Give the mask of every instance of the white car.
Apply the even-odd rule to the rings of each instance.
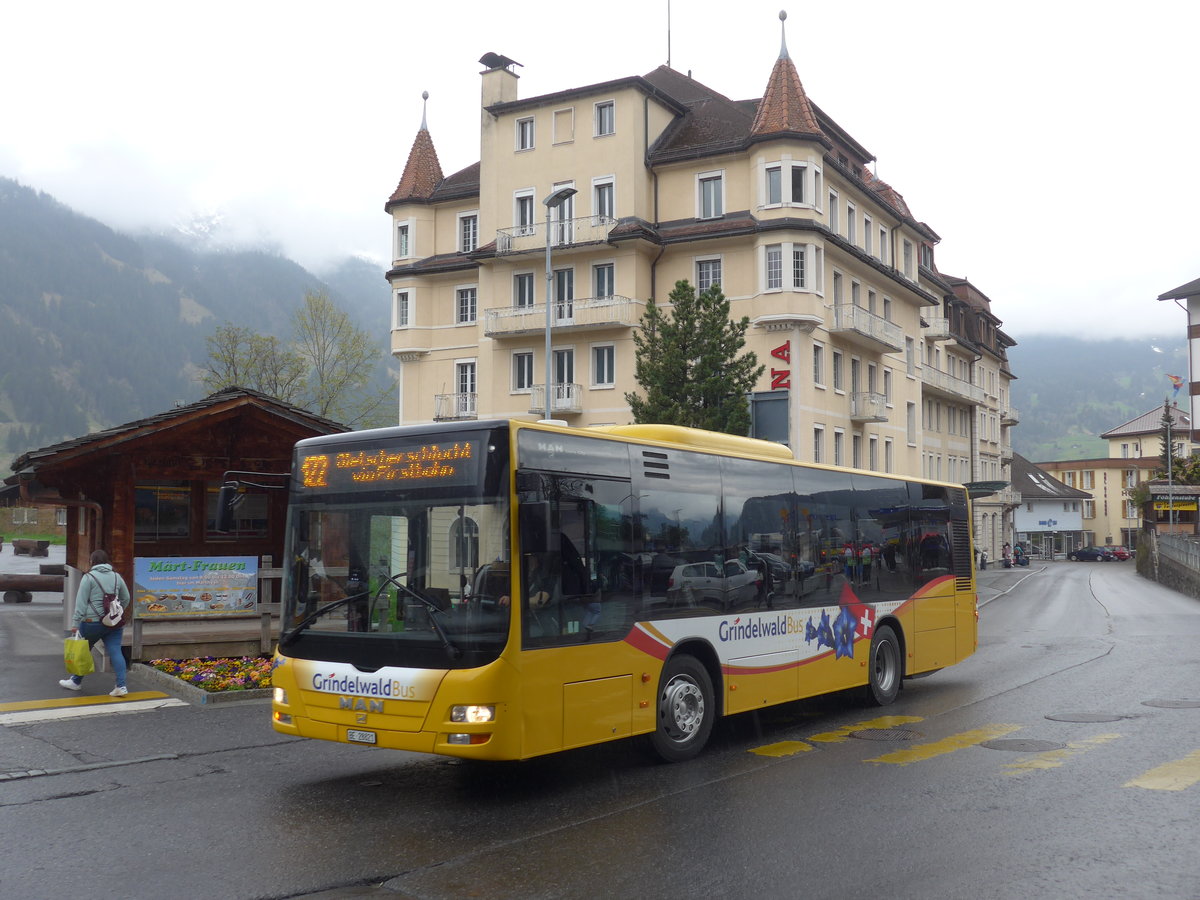
[[[749,570],[739,560],[729,560],[724,563],[723,571],[716,563],[708,561],[684,564],[676,567],[669,577],[666,594],[668,601],[671,605],[689,606],[706,605],[724,609],[753,601],[758,595],[761,576],[758,572]]]

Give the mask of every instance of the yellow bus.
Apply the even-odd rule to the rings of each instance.
[[[930,673],[970,656],[977,646],[977,613],[968,493],[960,486],[796,462],[781,444],[670,426],[621,426],[575,429],[544,423],[497,420],[409,426],[313,438],[297,444],[290,482],[281,635],[274,661],[273,727],[284,734],[477,759],[521,759],[638,735],[665,761],[688,760],[703,748],[718,717],[856,687],[874,705],[893,702],[904,678]]]

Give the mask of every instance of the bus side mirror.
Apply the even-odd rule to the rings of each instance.
[[[547,553],[550,549],[550,503],[545,501],[523,503],[520,506],[518,519],[520,552],[524,554],[535,553]]]
[[[239,494],[239,485],[235,482],[227,482],[220,487],[218,494],[214,530],[218,532],[226,533],[232,530],[234,508],[241,502],[243,496]]]

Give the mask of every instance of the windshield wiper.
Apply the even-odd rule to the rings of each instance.
[[[462,651],[452,642],[437,616],[443,615],[444,611],[434,602],[397,580],[403,577],[408,573],[399,573],[391,576],[381,584],[372,603],[380,597],[388,584],[393,584],[406,595],[412,597],[424,606],[431,626],[440,639],[447,654],[450,659],[459,659],[462,655]]]
[[[284,646],[291,643],[297,636],[311,625],[314,621],[332,611],[347,604],[352,601],[366,597],[368,592],[364,591],[346,596],[338,600],[329,603],[307,616],[292,629],[282,637],[280,643]]]

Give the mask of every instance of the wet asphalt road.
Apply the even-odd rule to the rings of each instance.
[[[25,701],[21,714],[41,716],[37,704],[60,699],[61,602],[54,596],[0,609],[0,825],[21,849],[0,861],[0,896],[281,898],[294,896],[443,898],[632,897],[1200,897],[1200,867],[1193,852],[1200,795],[1200,603],[1138,578],[1131,563],[1056,563],[981,573],[981,646],[968,662],[907,684],[898,702],[885,710],[863,708],[842,695],[724,720],[701,758],[675,767],[652,764],[627,741],[513,765],[478,766],[413,755],[284,738],[270,730],[263,701],[217,706],[181,705],[63,719],[14,719],[7,707]],[[159,690],[133,673],[131,692]],[[108,691],[104,674],[93,676],[95,694]],[[8,547],[0,555],[0,571],[12,571]]]

